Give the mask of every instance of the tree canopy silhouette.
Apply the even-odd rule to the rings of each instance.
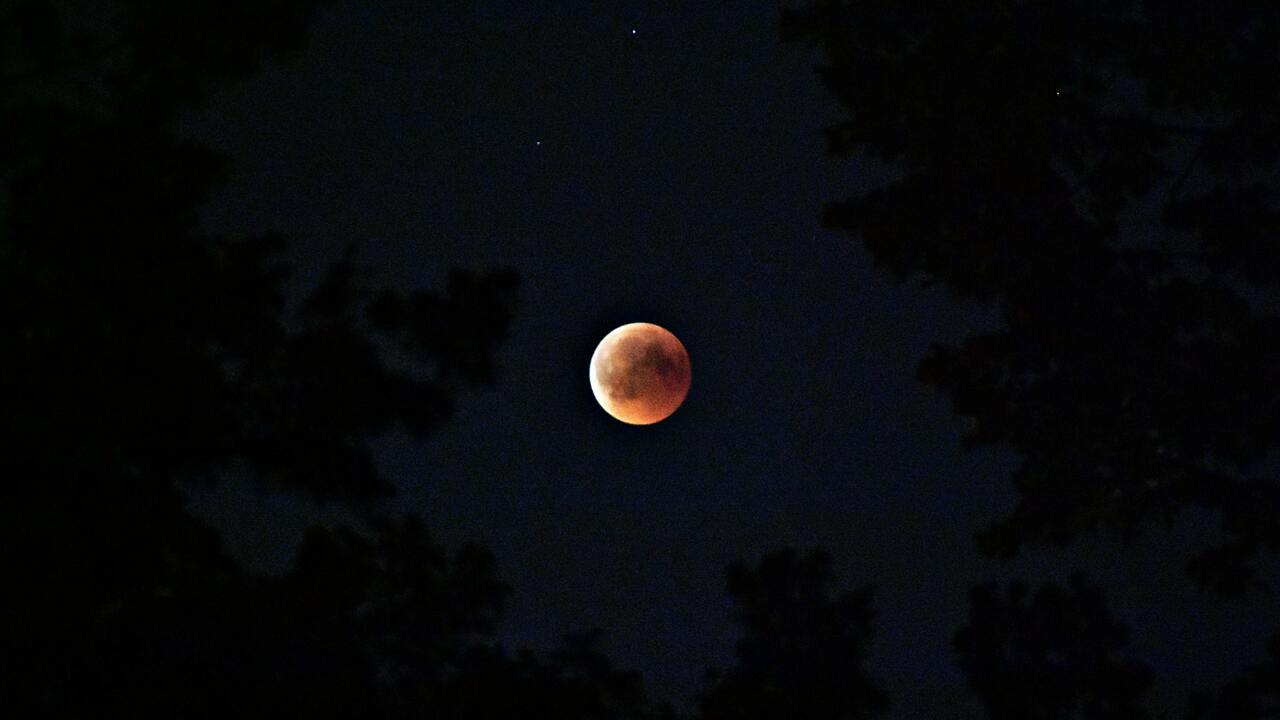
[[[832,153],[887,167],[889,179],[867,192],[827,205],[824,222],[861,240],[875,260],[901,278],[944,285],[956,296],[997,306],[1004,326],[931,351],[918,366],[918,378],[941,389],[967,422],[966,444],[1008,446],[1022,458],[1012,478],[1020,500],[1011,513],[977,535],[981,550],[1005,559],[1037,543],[1067,544],[1082,533],[1100,531],[1130,543],[1146,528],[1197,508],[1219,518],[1218,542],[1181,559],[1197,584],[1229,597],[1261,586],[1260,568],[1280,546],[1280,492],[1274,462],[1280,437],[1280,388],[1274,378],[1280,355],[1277,283],[1280,279],[1280,85],[1280,6],[1261,0],[1150,3],[1091,0],[1039,3],[1010,0],[939,3],[886,0],[811,0],[784,10],[784,34],[822,47],[821,80],[843,106],[845,116],[825,132]],[[1077,582],[1070,591],[1051,586],[1028,600],[1022,584],[1002,596],[990,585],[975,590],[971,624],[956,637],[962,664],[992,717],[1139,717],[1144,671],[1116,657],[1123,634],[1105,613],[1099,592]],[[1196,717],[1274,717],[1273,660],[1193,706]]]
[[[26,0],[0,5],[0,181],[0,312],[4,509],[0,554],[5,569],[3,683],[6,709],[28,714],[153,714],[174,717],[219,717],[254,707],[264,712],[331,717],[391,715],[404,674],[426,683],[487,630],[507,591],[493,576],[489,555],[472,546],[447,559],[412,519],[381,517],[366,504],[391,490],[372,462],[367,441],[395,427],[422,436],[447,417],[459,389],[493,378],[492,354],[511,317],[517,278],[510,270],[452,272],[443,291],[382,289],[364,279],[353,256],[338,262],[296,313],[283,293],[285,243],[282,237],[214,238],[198,231],[195,211],[226,175],[226,159],[174,134],[173,119],[218,84],[247,75],[266,54],[298,48],[315,1],[71,3]],[[266,579],[245,573],[221,548],[215,531],[184,509],[180,483],[213,482],[231,472],[251,475],[260,485],[353,504],[368,511],[364,527],[311,531],[290,574]]]
[[[870,587],[831,596],[830,558],[823,550],[801,555],[791,548],[764,558],[755,569],[736,563],[728,572],[728,589],[736,604],[744,634],[737,647],[737,664],[727,671],[711,674],[712,684],[701,701],[702,717],[708,720],[790,718],[797,720],[850,720],[875,717],[888,711],[888,697],[875,681],[867,677],[862,666],[871,631]]]
[[[1280,163],[1280,90],[1272,80],[1280,71],[1280,6],[1260,0],[1235,0],[1220,4],[1108,2],[1098,0],[926,3],[885,0],[823,0],[786,13],[788,35],[818,41],[826,51],[819,75],[849,114],[826,132],[834,153],[891,163],[898,177],[868,193],[828,205],[825,222],[859,237],[877,261],[899,275],[944,284],[955,294],[998,304],[1005,327],[933,350],[919,366],[919,377],[949,394],[957,412],[971,420],[968,443],[1009,445],[1024,458],[1013,479],[1021,498],[1015,511],[980,536],[985,551],[1005,557],[1036,541],[1066,542],[1081,532],[1101,528],[1129,541],[1146,525],[1196,506],[1221,516],[1222,542],[1189,560],[1190,571],[1206,586],[1237,593],[1253,582],[1257,553],[1280,547],[1280,491],[1264,463],[1280,439],[1280,390],[1272,373],[1280,358],[1280,329],[1274,293],[1280,270],[1275,184]]]
[[[1148,716],[1140,704],[1151,684],[1151,672],[1140,663],[1121,655],[1128,637],[1125,628],[1110,618],[1101,592],[1078,575],[1072,578],[1069,589],[1049,584],[1029,598],[1027,584],[1014,582],[1003,595],[993,583],[973,589],[970,622],[957,633],[955,643],[962,667],[974,691],[984,701],[993,720],[1041,720],[1076,718],[1083,720],[1142,720]]]
[[[1190,717],[1194,720],[1273,720],[1280,717],[1280,633],[1272,637],[1269,644],[1269,656],[1268,662],[1252,667],[1240,677],[1230,682],[1215,695],[1199,694],[1193,698],[1193,710]]]

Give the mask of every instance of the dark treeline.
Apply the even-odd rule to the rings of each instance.
[[[0,704],[11,717],[191,717],[674,718],[675,710],[647,696],[640,675],[615,668],[595,648],[595,631],[566,636],[562,649],[541,655],[500,647],[491,634],[509,593],[483,547],[438,548],[418,519],[381,510],[393,488],[373,464],[368,441],[392,429],[427,437],[472,385],[493,382],[492,356],[516,313],[517,277],[513,269],[455,270],[438,290],[379,287],[350,255],[301,303],[284,297],[286,238],[203,236],[195,215],[226,173],[226,158],[176,136],[173,120],[218,86],[248,76],[264,57],[300,49],[315,0],[66,1],[0,1],[0,409],[3,489]],[[1280,392],[1270,378],[1280,356],[1280,323],[1259,300],[1280,275],[1275,188],[1280,136],[1280,8],[1260,1],[1146,6],[1092,1],[942,3],[830,0],[783,14],[785,33],[823,47],[821,76],[849,113],[828,135],[835,153],[882,158],[900,169],[899,180],[827,208],[827,221],[859,238],[887,269],[999,305],[1005,329],[933,351],[918,370],[972,420],[971,443],[1008,445],[1021,455],[1016,512],[977,536],[980,551],[1004,557],[1099,530],[1128,543],[1141,529],[1195,506],[1222,517],[1222,543],[1185,559],[1190,581],[1226,599],[1255,592],[1280,540],[1280,487],[1261,469],[1279,436]],[[874,620],[872,590],[837,591],[825,552],[784,550],[727,572],[742,631],[734,666],[709,675],[696,715],[718,718],[868,718],[885,714],[891,702],[863,663]],[[1154,673],[1126,652],[1125,627],[1108,613],[1103,590],[1079,576],[1064,584],[976,586],[968,623],[955,634],[957,661],[992,718],[1141,718]],[[184,509],[181,487],[231,476],[350,507],[351,523],[310,529],[289,572],[261,577],[236,564],[210,526]],[[1188,718],[1280,718],[1280,634],[1271,653],[1217,692],[1188,697]],[[1122,214],[1155,192],[1163,210],[1146,224],[1121,223]]]
[[[1023,460],[1011,478],[1021,498],[1012,514],[977,534],[980,551],[999,558],[1099,531],[1124,544],[1192,509],[1218,516],[1220,542],[1174,562],[1185,565],[1190,580],[1225,601],[1266,590],[1261,583],[1280,546],[1280,491],[1272,455],[1280,439],[1280,327],[1276,289],[1280,276],[1280,83],[1280,5],[1262,0],[1141,2],[1085,0],[1040,3],[1006,0],[940,3],[887,0],[821,0],[784,13],[784,33],[823,48],[819,76],[847,112],[827,133],[831,152],[888,163],[898,177],[868,193],[828,204],[824,220],[860,240],[880,264],[900,277],[943,284],[958,297],[986,301],[1001,310],[1003,329],[933,350],[918,366],[919,379],[942,390],[969,423],[968,444],[1009,446]],[[994,718],[1140,718],[1149,672],[1120,656],[1125,632],[1106,613],[1101,592],[1078,577],[1069,586],[976,588],[969,623],[955,638],[962,666]],[[1270,655],[1215,697],[1195,696],[1193,717],[1280,718],[1280,638],[1277,634]]]

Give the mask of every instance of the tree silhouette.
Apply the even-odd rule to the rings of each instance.
[[[888,710],[888,697],[863,671],[862,666],[866,645],[871,635],[871,590],[867,588],[831,596],[830,557],[820,550],[801,555],[793,549],[786,549],[763,559],[755,569],[736,563],[728,572],[728,591],[736,601],[744,634],[737,647],[737,664],[724,673],[711,673],[712,684],[700,702],[704,720],[793,718],[797,720],[848,720],[879,716]]]
[[[1280,7],[1260,0],[1236,0],[1215,6],[1073,0],[1048,4],[1005,1],[938,5],[883,0],[826,0],[786,14],[785,26],[792,37],[815,39],[827,50],[820,76],[849,114],[826,132],[833,152],[892,163],[899,177],[869,193],[829,205],[825,222],[859,236],[877,260],[900,276],[944,284],[958,295],[997,303],[1006,327],[935,350],[919,366],[919,377],[949,394],[957,412],[971,419],[968,443],[1006,443],[1024,458],[1013,479],[1022,499],[1013,513],[981,536],[983,550],[1004,557],[1036,541],[1066,542],[1082,531],[1102,528],[1128,541],[1153,519],[1169,519],[1185,507],[1207,507],[1222,519],[1222,543],[1191,560],[1190,570],[1204,585],[1235,593],[1248,587],[1258,551],[1280,547],[1280,489],[1259,466],[1280,440],[1280,394],[1271,371],[1280,359],[1280,321],[1271,313],[1280,266],[1275,181],[1280,162],[1280,92],[1270,80],[1279,72]]]
[[[511,317],[516,279],[511,271],[453,272],[444,290],[403,292],[369,285],[351,255],[337,264],[295,315],[282,292],[284,239],[208,237],[196,230],[196,210],[225,175],[225,159],[174,134],[173,119],[217,84],[247,75],[265,54],[299,47],[314,4],[311,0],[77,3],[27,0],[0,5],[0,181],[0,385],[4,522],[0,523],[0,557],[5,571],[0,677],[6,710],[24,715],[218,717],[244,713],[338,717],[402,716],[406,674],[420,684],[441,676],[487,631],[506,594],[483,551],[469,546],[447,559],[412,518],[380,517],[367,504],[391,490],[372,462],[367,441],[395,427],[422,436],[446,418],[460,389],[493,379],[492,354]],[[228,473],[249,474],[263,486],[349,503],[369,518],[362,527],[312,530],[292,572],[282,577],[250,576],[222,551],[215,532],[185,510],[180,483],[215,482]]]
[[[1020,498],[1013,512],[978,535],[980,549],[1005,559],[1036,543],[1067,544],[1082,532],[1102,531],[1128,544],[1147,527],[1197,507],[1219,517],[1219,542],[1182,559],[1195,582],[1228,597],[1260,586],[1258,566],[1280,547],[1280,491],[1272,463],[1280,437],[1280,387],[1273,381],[1280,350],[1276,287],[1280,274],[1280,85],[1280,6],[1261,0],[1147,3],[1094,0],[924,3],[889,0],[813,0],[784,11],[785,36],[820,44],[825,58],[817,73],[847,113],[826,132],[832,153],[888,166],[892,179],[866,193],[827,205],[824,222],[860,238],[875,260],[901,278],[945,285],[956,296],[997,306],[1004,327],[932,350],[918,366],[918,378],[943,390],[968,424],[967,445],[1003,444],[1022,457],[1012,479]],[[957,640],[969,677],[994,717],[1137,716],[1138,671],[1108,664],[1119,637],[1094,590],[1044,590],[1025,606],[1025,588],[1017,587],[1003,600],[988,586],[976,591],[973,624]],[[1205,717],[1257,717],[1268,700],[1266,665],[1196,706]],[[1107,667],[1108,678],[1056,674],[1056,664],[1070,660],[1080,669]],[[1075,623],[1092,644],[1079,647],[1063,633]],[[1028,678],[1048,692],[1038,696],[1007,677]]]
[[[1269,650],[1270,657],[1268,663],[1252,668],[1241,677],[1229,683],[1215,696],[1200,695],[1194,698],[1191,719],[1196,720],[1273,720],[1280,717],[1280,633],[1271,638]]]
[[[412,716],[452,719],[513,720],[531,717],[568,718],[584,720],[674,720],[675,716],[669,705],[655,706],[646,699],[639,673],[618,671],[594,649],[598,632],[565,635],[563,648],[542,661],[525,651],[512,658],[491,647],[472,647],[459,661],[456,674],[431,706],[431,711]]]
[[[1110,620],[1101,592],[1078,575],[1073,577],[1069,588],[1048,585],[1029,598],[1027,585],[1014,582],[1003,595],[994,584],[981,585],[973,590],[970,622],[956,634],[955,645],[971,687],[986,705],[992,720],[1043,720],[1077,718],[1084,720],[1141,720],[1147,716],[1140,703],[1151,684],[1150,672],[1140,664],[1119,654],[1127,641],[1124,627]]]

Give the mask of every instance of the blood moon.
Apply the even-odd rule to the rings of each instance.
[[[589,371],[590,384],[596,399],[603,409],[616,419],[629,424],[646,425],[658,422],[668,417],[682,404],[690,388],[691,368],[688,353],[678,338],[670,332],[655,324],[639,322],[623,325],[608,333],[600,342],[592,356]]]

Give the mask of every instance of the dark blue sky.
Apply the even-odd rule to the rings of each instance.
[[[1089,541],[1067,551],[1041,551],[1005,567],[977,556],[971,534],[1012,506],[1011,456],[960,451],[957,420],[944,401],[914,380],[914,366],[932,342],[953,341],[989,321],[981,308],[959,306],[939,290],[895,283],[854,241],[818,227],[822,204],[868,186],[883,170],[827,156],[820,130],[840,116],[812,71],[817,53],[780,43],[775,4],[700,2],[657,13],[651,3],[517,3],[337,2],[325,10],[304,53],[218,95],[188,122],[189,133],[227,152],[233,161],[228,189],[207,209],[207,227],[228,234],[281,230],[294,240],[297,289],[353,242],[379,279],[407,286],[440,286],[449,267],[513,266],[522,276],[521,302],[494,389],[465,396],[455,418],[426,444],[391,437],[378,448],[383,469],[399,489],[394,506],[420,514],[444,544],[476,540],[491,548],[515,593],[500,636],[509,644],[548,648],[566,629],[605,628],[605,649],[620,665],[641,669],[655,692],[678,700],[696,691],[703,668],[729,664],[735,635],[723,590],[724,566],[792,545],[830,550],[840,586],[878,585],[876,633],[868,665],[894,697],[894,717],[973,718],[980,714],[953,662],[950,638],[967,614],[967,592],[975,581],[1012,576],[1061,581],[1078,567],[1109,589],[1115,617],[1134,626],[1134,649],[1171,681],[1161,691],[1178,697],[1180,677],[1215,677],[1203,658],[1221,658],[1223,668],[1262,657],[1262,641],[1243,630],[1278,614],[1258,603],[1224,607],[1192,590],[1169,551],[1173,543],[1194,542],[1193,532],[1153,533],[1135,550]],[[677,333],[692,355],[693,385],[684,407],[660,425],[639,428],[616,423],[595,405],[586,379],[590,353],[606,331],[632,320],[658,323]],[[234,551],[259,568],[279,567],[304,524],[329,512],[286,498],[243,504],[233,484],[193,501],[225,528]]]

